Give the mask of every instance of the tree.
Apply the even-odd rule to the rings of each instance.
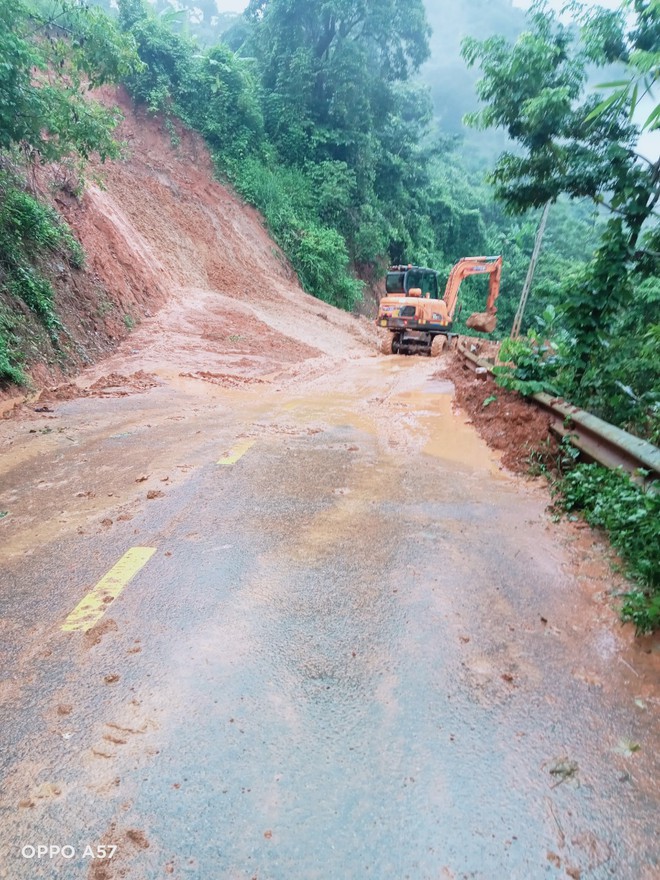
[[[616,13],[602,13],[597,18],[585,17],[585,27],[593,47],[610,62],[624,64],[626,74],[622,80],[602,84],[599,88],[607,89],[611,93],[592,113],[592,118],[602,114],[611,106],[628,109],[630,120],[637,114],[645,97],[652,98],[652,90],[660,80],[660,0],[645,2],[638,0],[624,0],[621,9],[625,12],[634,10],[638,17],[638,24],[631,39],[621,39],[620,24]],[[656,102],[642,125],[643,129],[660,130],[660,102]]]
[[[279,160],[307,171],[318,165],[311,177],[319,183],[319,215],[328,218],[327,195],[340,168],[347,172],[340,205],[335,199],[333,221],[345,236],[352,261],[369,264],[386,253],[411,252],[414,241],[419,237],[422,190],[428,181],[425,171],[426,152],[419,149],[420,139],[430,124],[431,112],[427,91],[411,81],[411,75],[428,56],[428,27],[422,0],[312,0],[252,0],[246,13],[251,30],[240,52],[255,57],[261,74],[266,132],[279,153]]]
[[[44,162],[74,153],[86,157],[94,150],[104,156],[116,154],[117,147],[110,135],[117,119],[114,113],[85,97],[90,88],[125,75],[138,61],[133,41],[118,31],[102,11],[67,0],[54,4],[31,4],[18,0],[0,0],[0,148],[5,150],[19,145]]]
[[[472,39],[464,41],[463,53],[469,65],[480,64],[483,76],[478,85],[478,95],[487,105],[468,119],[471,124],[483,127],[500,126],[516,143],[519,151],[503,153],[490,177],[497,196],[513,214],[556,200],[563,193],[574,199],[587,197],[610,214],[594,258],[582,276],[564,289],[564,321],[574,339],[574,387],[585,390],[606,353],[606,347],[621,315],[635,306],[632,292],[644,278],[657,274],[660,243],[657,206],[660,199],[660,160],[649,160],[638,153],[636,147],[640,127],[630,118],[633,95],[603,104],[602,96],[587,91],[587,67],[640,57],[636,54],[658,44],[657,0],[637,0],[628,8],[616,12],[579,8],[579,28],[562,24],[543,2],[534,6],[530,28],[511,46],[498,36],[482,42]]]
[[[323,157],[347,161],[353,166],[358,147],[386,108],[392,83],[406,80],[428,56],[428,29],[422,0],[382,0],[378,3],[360,0],[253,0],[245,13],[254,26],[247,48],[259,59],[265,92],[272,96],[267,120],[274,139],[285,147],[289,155],[301,161],[310,158],[310,151],[316,149]]]

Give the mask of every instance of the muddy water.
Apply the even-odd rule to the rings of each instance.
[[[617,625],[606,595],[614,583],[596,542],[580,529],[552,524],[541,487],[509,477],[473,431],[452,409],[450,377],[424,359],[367,357],[356,360],[312,363],[295,378],[272,378],[267,387],[228,388],[180,376],[140,395],[67,401],[3,430],[2,490],[10,516],[0,523],[4,589],[0,597],[3,725],[2,878],[137,878],[380,878],[653,878],[660,874],[658,838],[658,642],[635,643]],[[155,547],[155,556],[109,607],[101,625],[90,633],[63,633],[59,626],[72,609],[130,546]],[[22,857],[20,848],[42,843],[76,848],[72,859]],[[230,467],[216,465],[246,438],[255,443]],[[85,846],[116,845],[114,859],[92,861]]]

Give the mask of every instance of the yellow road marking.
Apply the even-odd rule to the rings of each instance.
[[[66,632],[81,631],[85,632],[92,628],[104,614],[109,604],[117,598],[124,588],[149,560],[156,551],[156,548],[142,547],[134,547],[129,550],[82,600],[66,619],[61,629]]]
[[[217,463],[218,465],[227,466],[235,464],[257,441],[254,439],[248,439],[236,444],[227,455],[220,459]]]

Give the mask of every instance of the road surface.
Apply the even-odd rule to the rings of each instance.
[[[0,521],[2,702],[2,819],[0,877],[10,880],[153,880],[170,877],[200,880],[393,880],[573,878],[643,880],[660,877],[658,642],[636,643],[618,627],[606,596],[612,578],[590,531],[551,522],[544,488],[508,474],[452,405],[450,377],[438,360],[360,355],[290,380],[228,388],[177,374],[139,393],[58,401],[46,412],[2,425],[1,508],[10,514]]]

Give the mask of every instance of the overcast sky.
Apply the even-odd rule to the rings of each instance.
[[[220,12],[241,12],[247,7],[247,0],[216,0],[216,4]],[[608,8],[617,8],[620,4],[620,0],[600,0],[599,4]],[[558,10],[562,8],[565,4],[566,0],[549,0],[549,5]],[[531,0],[513,0],[513,5],[523,8],[528,8],[531,4]],[[586,5],[596,5],[591,2]],[[441,0],[436,0],[436,2],[441,2]]]

